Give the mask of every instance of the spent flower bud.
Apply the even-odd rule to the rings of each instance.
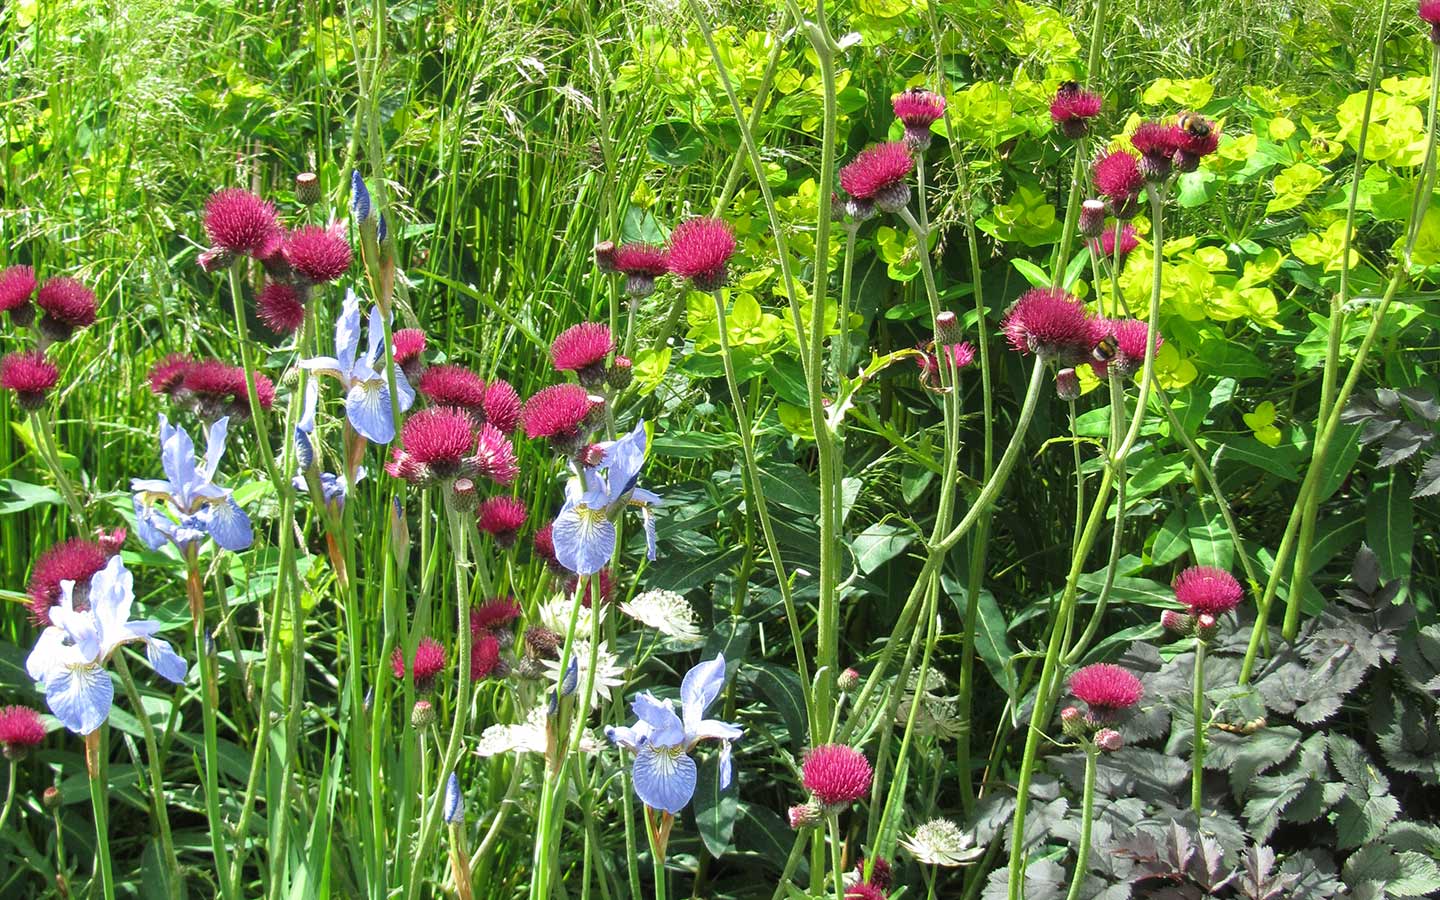
[[[62,803],[62,796],[58,788],[52,785],[45,788],[42,797],[43,805],[48,809],[54,810],[60,807]]]
[[[434,723],[436,716],[434,708],[430,701],[425,699],[420,699],[415,702],[411,712],[411,724],[418,730],[422,730]]]
[[[1074,401],[1080,396],[1081,390],[1078,376],[1074,368],[1065,368],[1056,373],[1056,393],[1061,400]]]
[[[1105,203],[1101,200],[1092,198],[1083,201],[1079,218],[1079,229],[1082,235],[1091,239],[1099,238],[1103,234],[1106,211]]]
[[[844,669],[837,680],[837,685],[840,690],[847,693],[853,691],[859,686],[861,679],[860,673],[852,667]]]
[[[317,175],[312,172],[302,172],[295,176],[294,183],[295,197],[298,202],[307,206],[311,206],[321,201],[321,192]]]
[[[1098,731],[1094,737],[1094,743],[1102,752],[1114,752],[1120,750],[1124,744],[1121,734],[1113,729],[1105,728]]]

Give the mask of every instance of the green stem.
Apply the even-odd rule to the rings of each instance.
[[[1098,749],[1093,743],[1087,743],[1085,749],[1086,759],[1082,805],[1082,819],[1076,865],[1066,900],[1078,900],[1082,886],[1086,878],[1088,863],[1091,847]]]
[[[9,760],[9,776],[3,810],[0,810],[0,833],[3,833],[5,827],[8,822],[15,799],[18,773],[18,759],[13,758]]]
[[[200,670],[204,757],[203,762],[204,801],[214,866],[221,896],[228,899],[235,895],[231,877],[226,831],[220,809],[220,794],[218,782],[219,761],[216,710],[218,699],[217,655],[208,649],[204,615],[203,581],[197,560],[191,552],[187,557],[187,584],[193,617],[193,632],[197,666]]]
[[[91,801],[96,834],[97,866],[101,880],[104,900],[115,900],[115,887],[109,843],[107,786],[105,770],[105,761],[108,753],[107,726],[103,724],[94,732],[85,736],[85,744]]]
[[[175,850],[170,828],[168,809],[164,792],[163,769],[154,729],[132,677],[122,650],[114,655],[113,659],[130,703],[142,727],[142,734],[145,743],[152,803],[160,834],[162,854],[168,869],[167,878],[168,894],[175,899],[183,895],[183,880]]]
[[[833,872],[835,900],[845,900],[845,872],[838,820],[838,814],[832,814],[828,817],[827,828],[830,837],[831,853],[831,863]]]
[[[1194,722],[1192,750],[1192,762],[1191,805],[1197,824],[1202,820],[1203,800],[1202,794],[1203,782],[1203,767],[1205,748],[1205,679],[1204,670],[1207,648],[1205,639],[1197,635],[1195,639],[1195,654],[1192,697]]]
[[[44,447],[41,455],[51,472],[70,512],[73,525],[83,530],[85,521],[84,509],[72,484],[65,472],[48,414],[44,409],[34,411],[33,420],[38,424],[39,440],[37,447]]]

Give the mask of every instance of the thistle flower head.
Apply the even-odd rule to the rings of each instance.
[[[920,825],[908,838],[901,841],[901,846],[905,848],[918,863],[943,867],[959,867],[976,861],[985,853],[985,846],[976,847],[973,836],[966,833],[955,823],[949,819],[937,818]]]
[[[1128,377],[1139,371],[1143,364],[1147,343],[1152,332],[1147,322],[1128,318],[1119,320],[1096,320],[1096,341],[1107,335],[1114,339],[1114,354],[1111,360],[1093,360],[1092,365],[1096,373],[1103,375],[1111,365],[1123,377]],[[1154,345],[1157,350],[1164,342],[1159,333],[1154,334]]]
[[[289,233],[285,240],[283,250],[285,258],[292,268],[313,283],[328,283],[340,277],[349,269],[352,259],[352,251],[349,243],[336,226],[327,227],[315,225],[301,227]]]
[[[476,511],[477,525],[480,531],[491,536],[500,548],[507,549],[514,545],[517,533],[527,519],[527,510],[523,501],[509,496],[490,497],[481,502]]]
[[[790,827],[794,830],[811,827],[821,824],[824,820],[824,813],[819,803],[812,799],[804,803],[791,806],[787,811],[787,819]]]
[[[493,425],[485,422],[478,430],[475,437],[475,451],[468,462],[476,472],[502,486],[510,484],[518,474],[519,470],[513,446],[508,436]]]
[[[493,676],[502,674],[501,667],[500,642],[494,635],[487,633],[473,642],[470,671],[472,684]]]
[[[58,384],[59,369],[47,360],[43,352],[38,351],[14,352],[0,359],[0,389],[14,391],[19,407],[28,410],[36,410],[44,407],[48,393]]]
[[[583,385],[590,389],[595,389],[604,383],[606,374],[605,367],[606,357],[615,349],[609,326],[602,323],[583,322],[570,327],[557,336],[550,348],[550,355],[556,371],[574,371]]]
[[[1052,119],[1066,137],[1074,139],[1084,136],[1088,130],[1088,122],[1100,113],[1103,103],[1102,97],[1098,94],[1084,89],[1074,82],[1066,82],[1060,86],[1051,103],[1050,110]]]
[[[1073,367],[1067,367],[1057,371],[1055,381],[1056,394],[1058,398],[1067,402],[1077,400],[1081,394],[1081,387],[1077,373]]]
[[[186,367],[176,396],[185,398],[193,404],[201,417],[211,421],[228,415],[243,419],[250,417],[249,388],[243,367],[229,365],[218,360],[194,360]],[[268,377],[258,372],[254,375],[257,401],[262,410],[269,410],[273,405],[275,394],[274,384]]]
[[[873,201],[877,207],[886,212],[894,212],[905,206],[909,198],[908,178],[915,165],[911,152],[903,142],[888,142],[868,147],[857,154],[853,161],[841,169],[839,175],[842,188],[855,199]]]
[[[0,312],[9,312],[28,305],[36,288],[37,284],[33,269],[27,265],[13,265],[0,271]]]
[[[1418,13],[1421,20],[1433,26],[1440,25],[1440,0],[1419,0],[1418,9]]]
[[[31,750],[43,742],[46,736],[46,730],[38,712],[26,706],[12,705],[0,708],[0,745],[7,760],[18,761],[28,756]]]
[[[570,439],[576,438],[591,412],[594,402],[585,388],[575,384],[560,384],[545,388],[530,397],[524,405],[521,416],[526,435],[531,438]]]
[[[409,328],[392,332],[394,361],[403,367],[419,357],[426,348],[427,344],[426,336],[423,330],[416,328]]]
[[[846,806],[865,797],[869,792],[873,775],[871,764],[862,752],[846,745],[828,744],[814,747],[807,756],[802,766],[802,783],[814,798],[826,807],[833,808]]]
[[[677,276],[690,280],[695,289],[708,292],[717,290],[725,284],[728,264],[737,247],[733,229],[719,218],[694,218],[681,223],[672,232],[668,257],[670,271]]]
[[[584,587],[581,597],[582,606],[587,609],[591,608],[598,588],[599,601],[603,605],[608,605],[614,600],[614,582],[609,566],[598,569]],[[572,578],[567,584],[567,595],[573,597],[579,586],[579,578]]]
[[[182,385],[185,375],[194,362],[184,354],[172,353],[163,358],[152,367],[147,376],[152,392],[156,394],[173,395]]]
[[[550,571],[560,574],[569,572],[557,560],[553,540],[553,522],[547,522],[544,526],[537,530],[532,540],[533,549],[535,558],[543,560]]]
[[[268,281],[257,298],[256,304],[258,317],[269,330],[280,335],[288,335],[297,332],[305,320],[306,309],[300,292],[286,282]]]
[[[1078,363],[1087,359],[1094,345],[1091,322],[1082,303],[1061,289],[1032,289],[1020,297],[1006,314],[1002,328],[1012,348],[1022,354],[1034,353],[1049,361]]]
[[[417,646],[412,667],[417,691],[428,691],[432,685],[435,678],[445,667],[445,651],[443,645],[433,638],[427,636],[421,639]],[[393,649],[391,660],[392,672],[395,678],[403,680],[407,673],[403,648],[398,646]]]
[[[1138,239],[1136,231],[1133,225],[1125,223],[1119,232],[1119,251],[1122,262],[1138,245]],[[1107,259],[1113,258],[1116,252],[1117,234],[1117,225],[1111,225],[1104,230],[1100,237],[1101,245],[1104,254]]]
[[[1103,752],[1115,752],[1123,748],[1124,744],[1123,737],[1118,731],[1108,728],[1103,728],[1096,732],[1093,740],[1096,746]]]
[[[455,407],[465,411],[481,422],[485,420],[483,406],[486,394],[486,384],[481,377],[463,366],[448,364],[428,367],[420,376],[417,386],[418,391],[434,404]]]
[[[53,341],[66,341],[76,329],[87,327],[95,322],[97,314],[97,305],[94,293],[75,278],[55,277],[46,281],[36,293],[35,302],[44,313],[39,326],[42,332]]]
[[[862,882],[847,886],[844,896],[846,900],[886,900],[886,895],[883,889],[871,884]]]
[[[214,193],[207,202],[204,215],[204,226],[211,244],[238,254],[256,256],[268,255],[263,251],[271,249],[281,231],[274,206],[251,192],[238,188],[227,188]]]
[[[88,609],[88,586],[92,577],[104,567],[113,553],[96,542],[81,538],[73,538],[49,548],[37,559],[28,586],[30,617],[37,626],[44,627],[51,625],[49,610],[61,600],[61,583],[67,581],[75,582],[72,596],[76,609]]]
[[[471,418],[463,411],[454,407],[430,407],[408,417],[401,430],[401,446],[387,469],[390,474],[414,482],[422,482],[431,478],[449,478],[461,473],[465,460],[474,444],[474,436]]]
[[[664,247],[642,242],[623,243],[614,249],[610,257],[614,270],[627,276],[644,275],[653,279],[661,277],[670,271],[668,253]]]
[[[1244,595],[1243,588],[1229,572],[1218,568],[1206,566],[1194,566],[1183,571],[1174,579],[1173,588],[1177,601],[1197,617],[1203,614],[1218,617],[1236,608]]]
[[[846,667],[837,678],[837,686],[841,691],[848,692],[855,690],[860,685],[861,677],[859,671],[852,667]]]
[[[1097,663],[1085,667],[1072,674],[1069,681],[1070,692],[1078,699],[1086,703],[1093,713],[1100,715],[1117,712],[1131,708],[1138,703],[1143,693],[1143,688],[1138,678],[1127,669],[1109,663]]]
[[[1104,230],[1104,224],[1106,213],[1106,208],[1104,202],[1097,199],[1091,198],[1083,201],[1079,216],[1079,230],[1085,237],[1093,239],[1101,236]]]
[[[1117,215],[1133,204],[1135,199],[1143,188],[1145,179],[1136,157],[1129,152],[1118,150],[1105,153],[1096,160],[1092,170],[1092,176],[1097,192],[1109,199]]]
[[[473,608],[470,615],[470,626],[473,640],[478,640],[482,635],[496,632],[518,619],[521,614],[521,608],[512,596],[493,598]]]
[[[946,100],[937,93],[918,87],[912,87],[892,97],[892,108],[897,118],[908,127],[928,127],[943,116],[946,108]]]
[[[1162,181],[1170,175],[1175,157],[1185,139],[1185,134],[1179,127],[1172,124],[1151,121],[1141,123],[1131,136],[1131,145],[1142,154],[1139,166],[1144,179],[1153,182]]]
[[[882,857],[875,857],[871,869],[871,876],[867,879],[863,877],[868,860],[861,858],[857,863],[855,870],[861,881],[882,890],[888,890],[893,884],[893,872],[890,862]]]

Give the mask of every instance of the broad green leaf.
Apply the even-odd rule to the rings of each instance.
[[[1371,491],[1366,506],[1366,541],[1376,554],[1382,571],[1387,578],[1397,578],[1407,582],[1410,575],[1414,542],[1414,511],[1409,477],[1403,469],[1398,468],[1391,471],[1390,477]]]
[[[755,686],[782,718],[790,734],[792,744],[798,747],[808,738],[808,725],[805,707],[805,688],[796,672],[787,668],[764,662],[756,662],[745,667],[744,671],[753,681]]]
[[[722,789],[719,782],[719,768],[718,759],[713,758],[708,760],[702,760],[698,768],[694,805],[696,824],[702,840],[710,854],[718,858],[724,855],[731,843],[738,812],[737,787],[734,781]]]
[[[870,574],[902,552],[915,540],[915,532],[906,526],[877,523],[871,525],[854,538],[851,545],[859,567],[864,574]]]

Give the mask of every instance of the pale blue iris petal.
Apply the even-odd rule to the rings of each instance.
[[[212,480],[225,451],[228,432],[228,416],[219,419],[212,424],[207,434],[207,447],[204,459],[204,463],[200,473],[205,481]]]
[[[47,705],[66,728],[80,735],[86,735],[97,729],[107,719],[113,700],[114,688],[108,673],[100,665],[57,667],[46,674],[45,683]]]
[[[188,508],[191,490],[202,481],[196,470],[194,445],[186,430],[177,426],[171,426],[162,414],[160,418],[162,441],[161,461],[163,469],[171,483],[171,494],[179,505]]]
[[[151,506],[142,502],[138,495],[133,500],[137,533],[144,544],[152,550],[158,550],[170,540],[170,535],[173,530],[173,522],[166,516]]]
[[[719,758],[719,785],[721,790],[728,788],[733,779],[733,769],[731,753],[731,745],[729,741],[725,741],[722,746]]]
[[[133,493],[142,493],[168,497],[174,487],[169,480],[132,478],[131,489]]]
[[[412,406],[416,397],[415,391],[408,381],[400,367],[395,365],[395,378],[396,392],[399,399],[399,406],[402,411],[408,411]]]
[[[207,530],[218,546],[226,550],[237,551],[249,548],[253,542],[253,529],[248,516],[232,497],[227,497],[224,502],[207,506],[201,515]]]
[[[447,782],[443,814],[446,824],[457,824],[464,821],[464,802],[457,774],[452,771]]]
[[[55,625],[44,629],[26,660],[26,671],[31,679],[43,684],[48,673],[55,669],[62,669],[72,665],[84,665],[94,660],[94,655],[86,656],[83,650],[69,641],[64,630]]]
[[[342,370],[340,361],[334,357],[315,357],[299,361],[299,365],[303,368],[318,374],[331,376],[344,382],[348,379],[348,370]]]
[[[297,470],[303,472],[311,468],[315,463],[315,454],[311,436],[314,432],[318,390],[315,380],[310,380],[306,386],[302,403],[302,414],[296,426],[294,435],[296,454]]]
[[[644,462],[646,441],[645,428],[643,419],[631,433],[613,443],[605,453],[602,465],[607,468],[606,477],[610,491],[609,502],[614,503],[633,490]]]
[[[360,320],[359,301],[352,289],[347,291],[341,314],[337,320],[335,333],[337,370],[341,373],[342,379],[349,375],[354,366],[359,345],[360,331]]]
[[[60,630],[68,644],[74,647],[76,654],[73,659],[88,663],[100,656],[103,648],[103,634],[100,622],[92,611],[75,611],[73,604],[73,581],[67,580],[60,583],[61,596],[60,603],[48,610],[51,624]]]
[[[636,696],[632,702],[632,710],[640,721],[649,728],[648,742],[660,746],[679,745],[685,743],[685,730],[682,721],[668,702],[657,699],[652,694],[645,692]]]
[[[696,766],[693,760],[675,747],[660,747],[648,744],[637,752],[633,767],[633,781],[636,794],[649,807],[678,815],[693,797],[696,783]]]
[[[689,670],[683,679],[681,687],[681,697],[687,734],[692,733],[699,724],[706,709],[722,691],[726,680],[726,664],[723,654],[718,654],[714,659],[700,662]]]
[[[384,325],[382,321],[380,308],[377,304],[371,308],[367,323],[367,349],[364,359],[366,365],[376,369],[383,347]]]
[[[345,403],[347,418],[357,433],[374,443],[387,444],[395,438],[394,418],[388,390],[382,381],[372,379],[354,384],[347,393]]]
[[[686,737],[691,741],[695,741],[711,739],[728,742],[740,738],[743,734],[743,729],[734,724],[714,719],[701,719],[692,727],[687,722]]]
[[[124,566],[119,554],[111,557],[105,566],[93,576],[90,583],[89,604],[103,642],[108,639],[108,634],[123,630],[129,618],[133,599],[133,576]]]
[[[176,653],[169,642],[158,638],[150,638],[145,641],[147,659],[154,670],[162,677],[176,684],[182,683],[185,679],[188,668],[186,661]]]
[[[648,724],[642,721],[633,727],[621,726],[605,726],[606,737],[613,743],[633,752],[637,751],[644,741],[648,739],[652,730]]]
[[[567,504],[554,521],[552,535],[557,560],[569,570],[581,575],[590,575],[598,572],[608,564],[615,548],[616,536],[615,526],[601,513],[586,506],[571,506]]]
[[[655,561],[657,557],[657,537],[654,514],[649,506],[643,506],[642,511],[642,523],[646,541],[647,557],[649,561]]]
[[[179,524],[173,526],[172,539],[177,547],[183,551],[191,545],[204,540],[208,535],[208,524],[198,516],[192,516],[183,517]]]

